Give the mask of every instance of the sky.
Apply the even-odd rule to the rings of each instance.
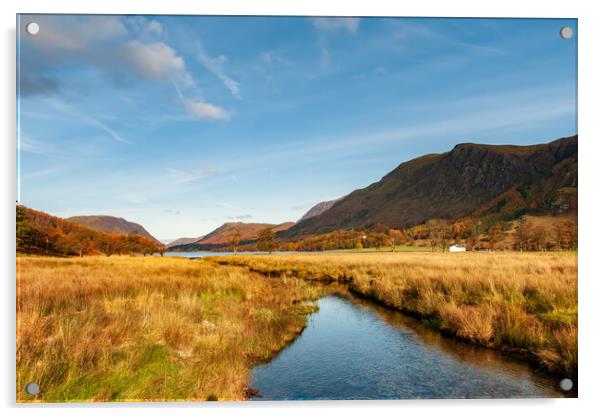
[[[154,16],[19,15],[17,52],[18,202],[60,217],[79,215],[113,215],[141,224],[154,236],[164,241],[204,235],[227,221],[274,223],[298,220],[313,204],[342,196],[377,181],[401,163],[424,154],[445,152],[464,142],[524,145],[542,143],[577,133],[577,21],[568,19],[475,19]],[[558,33],[563,26],[572,27],[575,37],[564,40]],[[37,35],[27,34],[25,27],[30,21],[40,24]]]

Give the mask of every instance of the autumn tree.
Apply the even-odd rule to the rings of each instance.
[[[514,233],[513,240],[513,245],[515,250],[524,251],[528,251],[530,246],[531,232],[531,227],[528,221],[524,216],[519,221]]]
[[[270,254],[276,247],[275,235],[271,228],[266,228],[260,232],[257,238],[258,242],[257,246],[260,251],[266,251]]]
[[[447,221],[438,219],[433,219],[428,221],[425,225],[429,235],[430,241],[431,249],[434,253],[436,247],[440,246],[444,253],[447,249],[450,241],[452,237],[452,230]]]
[[[75,252],[80,256],[78,257],[83,257],[94,245],[94,233],[86,229],[82,229],[71,233],[68,235],[68,239]]]
[[[229,240],[230,242],[232,247],[232,251],[237,254],[239,243],[240,245],[241,237],[241,233],[239,228],[235,227],[229,236]]]
[[[499,222],[492,226],[488,229],[486,234],[489,242],[489,246],[491,250],[495,250],[497,243],[501,240],[502,236],[502,226]]]
[[[394,251],[396,246],[404,244],[406,241],[406,236],[404,232],[400,230],[396,229],[393,229],[389,230],[389,236],[391,240],[392,244],[392,251]]]
[[[547,229],[543,226],[538,226],[533,229],[532,237],[533,249],[540,251],[546,251],[547,247],[548,240],[549,234]]]
[[[474,250],[478,243],[481,231],[481,222],[476,218],[472,217],[467,220],[464,232],[465,232],[465,236],[467,244],[471,250]]]
[[[577,225],[575,221],[571,220],[567,220],[562,222],[557,223],[554,227],[554,237],[557,250],[569,250],[577,248]]]

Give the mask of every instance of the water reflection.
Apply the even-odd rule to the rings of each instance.
[[[526,364],[493,351],[450,340],[425,327],[413,319],[356,298],[352,300],[339,289],[335,289],[336,294],[330,294],[319,300],[320,310],[309,318],[308,327],[298,339],[267,364],[258,365],[254,370],[252,385],[263,394],[263,399],[279,400],[292,399],[393,399],[448,398],[562,397],[566,395],[558,389],[558,379],[536,372]]]

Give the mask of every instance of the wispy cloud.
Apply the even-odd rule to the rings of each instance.
[[[288,65],[286,66],[293,65],[291,61],[283,56],[279,53],[274,51],[263,51],[258,55],[261,61],[267,64],[277,64]]]
[[[240,99],[240,87],[239,83],[226,74],[224,67],[228,60],[225,55],[220,55],[214,58],[209,56],[201,42],[197,39],[196,46],[197,58],[202,65],[220,79],[224,85],[235,97]]]
[[[18,145],[18,150],[36,154],[45,154],[56,151],[55,145],[47,143],[37,140],[33,139],[27,135],[23,134],[20,134]]]
[[[72,116],[74,121],[79,121],[92,127],[94,127],[106,133],[114,140],[127,144],[132,144],[132,142],[123,138],[120,134],[98,119],[75,108],[55,98],[49,98],[45,100],[52,108],[64,114]]]
[[[180,88],[175,82],[174,87],[179,99],[189,115],[195,118],[211,119],[218,120],[226,120],[230,119],[230,113],[216,105],[205,102],[201,98],[197,98],[196,100],[185,97]]]
[[[49,176],[54,174],[60,171],[60,169],[58,168],[51,168],[49,169],[41,170],[28,173],[22,176],[23,179],[35,179]]]
[[[241,220],[250,219],[254,217],[250,214],[241,214],[243,215],[229,216],[227,217],[228,219],[233,220]]]
[[[483,55],[500,55],[507,52],[502,48],[484,44],[464,41],[455,36],[445,33],[434,28],[408,19],[389,19],[388,22],[392,29],[389,37],[394,41],[389,43],[398,46],[415,46],[416,40],[426,40],[439,47],[444,46],[448,48],[461,48],[470,50]]]
[[[170,168],[167,169],[168,172],[176,176],[179,182],[188,182],[217,175],[219,173],[217,169],[213,167],[209,166],[205,166],[198,170],[197,170]]]
[[[235,210],[241,210],[241,208],[237,206],[230,203],[224,202],[217,202],[216,205],[221,207],[224,208]]]
[[[329,31],[336,31],[341,30],[346,31],[350,33],[356,33],[359,27],[360,19],[355,17],[319,17],[315,18],[312,18],[311,21],[314,27],[320,30]]]
[[[237,163],[231,172],[225,167],[226,173],[232,173],[242,169],[253,169],[259,166],[270,166],[274,160],[290,160],[289,166],[312,163],[319,161],[344,158],[356,155],[365,155],[367,147],[376,148],[389,145],[426,139],[438,139],[443,138],[453,143],[464,141],[478,141],[481,134],[508,129],[517,130],[542,126],[552,120],[575,113],[575,99],[549,98],[557,95],[558,89],[552,88],[547,90],[519,91],[489,95],[469,97],[461,100],[440,102],[433,108],[420,108],[422,114],[436,114],[439,108],[456,108],[457,112],[438,118],[431,116],[416,122],[407,122],[391,128],[361,132],[344,132],[335,135],[311,137],[306,139],[295,140],[279,145],[273,145],[265,149],[256,149],[257,156],[244,163]],[[244,160],[242,156],[231,155],[234,160]]]

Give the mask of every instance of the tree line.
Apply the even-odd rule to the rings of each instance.
[[[118,234],[101,232],[48,214],[28,208],[22,205],[16,205],[16,251],[22,253],[67,256],[82,256],[92,254],[104,254],[108,256],[115,254],[133,254],[151,255],[155,253],[164,254],[165,246],[149,238],[138,234],[134,232],[129,234]]]
[[[523,251],[575,250],[577,246],[577,222],[572,217],[555,219],[550,225],[534,225],[525,216],[517,221],[506,221],[490,222],[477,217],[469,217],[454,221],[439,219],[433,219],[419,225],[405,229],[394,229],[382,224],[376,224],[369,228],[354,230],[338,230],[323,234],[305,237],[294,241],[278,240],[276,234],[269,228],[260,232],[253,244],[246,244],[243,249],[271,252],[275,250],[286,251],[317,251],[392,247],[392,251],[397,246],[413,246],[428,247],[433,251],[447,251],[452,244],[464,245],[468,250],[487,250],[510,249]],[[240,247],[240,233],[235,230],[230,237],[232,251],[237,252]]]

